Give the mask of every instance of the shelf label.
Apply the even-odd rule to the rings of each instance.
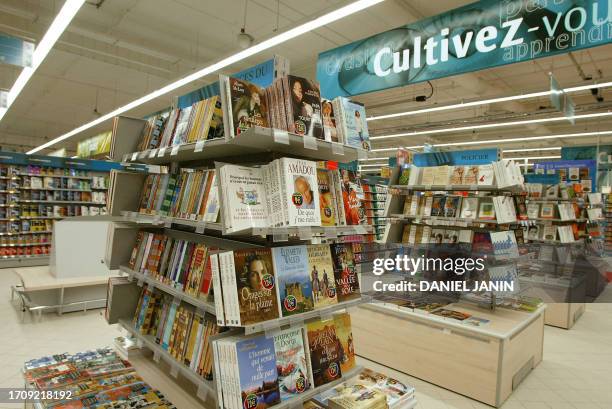
[[[332,313],[330,309],[323,309],[325,310],[321,310],[319,315],[321,321],[324,321],[332,319]]]
[[[337,239],[338,237],[338,233],[336,229],[337,228],[332,227],[330,228],[325,228],[324,233],[326,239]]]
[[[175,145],[174,147],[173,145],[171,152],[171,156],[176,156],[178,153],[181,145]]]
[[[196,226],[195,232],[199,234],[203,234],[205,232],[206,224],[205,222],[200,222],[202,223],[198,223]]]
[[[129,282],[132,282],[133,281],[133,277],[132,274],[128,273],[128,274],[127,278]]]
[[[203,151],[206,140],[198,140],[195,145],[194,152],[199,152]]]
[[[178,307],[180,304],[181,300],[178,296],[174,296],[172,303],[174,305]]]
[[[312,228],[308,226],[303,226],[305,227],[298,227],[298,235],[301,240],[311,240],[313,236]]]
[[[172,224],[172,219],[168,217],[164,221],[164,227],[167,228],[171,228]]]
[[[276,242],[285,242],[289,240],[289,236],[287,228],[279,227],[281,228],[274,228],[273,231],[273,241]]]
[[[149,158],[153,158],[155,157],[157,153],[157,149],[151,149],[148,156]]]
[[[144,286],[143,285],[143,279],[141,278],[139,278],[137,282],[137,285],[140,287]]]
[[[142,158],[146,158],[148,154],[148,150],[143,151],[139,152],[138,157],[142,159]]]
[[[157,363],[159,363],[161,358],[161,356],[159,352],[160,351],[154,351],[153,358],[153,360]]]
[[[317,139],[312,136],[308,135],[303,135],[303,140],[304,148],[307,149],[314,150],[318,150]]]
[[[135,153],[132,153],[131,157],[131,161],[136,161],[138,157],[138,152],[133,152]]]
[[[280,332],[281,329],[278,320],[274,320],[267,322],[263,322],[262,326],[263,326],[264,331],[266,338],[270,338],[276,335]]]
[[[341,144],[336,142],[331,142],[332,153],[336,155],[344,155],[344,145]]]
[[[129,160],[130,156],[129,154],[124,154],[122,160],[122,162],[127,162]]]
[[[287,131],[277,129],[273,129],[273,135],[274,141],[275,143],[279,143],[287,145],[289,145],[289,135]]]
[[[197,390],[197,397],[201,400],[205,402],[208,396],[208,388],[202,383],[200,383]]]
[[[360,225],[356,225],[354,226],[355,234],[365,234],[367,233],[367,229],[364,226]]]
[[[166,151],[166,147],[162,147],[158,149],[158,153],[157,155],[158,157],[162,157],[164,156]]]
[[[179,370],[179,365],[173,362],[174,363],[171,363],[171,367],[170,374],[172,377],[177,378],[178,376]]]

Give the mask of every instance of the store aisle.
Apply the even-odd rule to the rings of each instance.
[[[589,304],[585,313],[572,330],[568,331],[549,327],[545,329],[544,360],[523,383],[504,405],[502,409],[610,409],[612,405],[612,371],[612,304]],[[21,311],[10,302],[10,285],[19,282],[9,269],[0,270],[0,327],[2,331],[2,340],[0,344],[0,387],[20,387],[22,383],[20,368],[25,360],[49,354],[64,352],[75,352],[113,344],[114,338],[120,334],[118,327],[107,325],[99,310],[71,313],[60,316],[45,313],[41,322],[33,322],[26,316],[25,322],[21,324]],[[418,409],[469,409],[490,407],[462,396],[362,359],[361,363],[384,372],[414,386],[417,392]],[[607,300],[612,300],[612,284],[602,296]],[[0,403],[0,409],[20,406],[12,406]]]

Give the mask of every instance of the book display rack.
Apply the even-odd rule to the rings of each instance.
[[[51,249],[53,228],[54,221],[68,217],[106,214],[106,199],[108,184],[108,171],[98,166],[92,161],[75,161],[72,165],[61,158],[39,157],[29,159],[26,155],[9,152],[3,153],[3,161],[0,165],[0,263],[5,267],[43,265],[48,263]]]
[[[257,125],[209,139],[183,141],[143,150],[143,135],[150,139],[154,122],[118,116],[114,122],[111,156],[125,161],[153,165],[149,173],[114,170],[110,175],[109,214],[123,217],[110,234],[105,263],[111,268],[118,268],[124,276],[110,283],[106,319],[124,327],[138,343],[153,352],[153,361],[167,361],[171,378],[181,374],[195,385],[198,397],[206,407],[231,408],[265,406],[279,408],[302,406],[305,401],[356,375],[363,369],[355,364],[355,352],[348,309],[371,300],[360,292],[352,239],[374,232],[363,216],[354,173],[337,164],[367,157],[367,150],[334,141]],[[195,118],[189,122],[188,130],[198,126]],[[174,140],[180,128],[178,119]]]

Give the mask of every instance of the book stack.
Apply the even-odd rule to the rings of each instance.
[[[340,378],[343,373],[348,373],[355,365],[355,356],[350,319],[347,313],[334,315],[331,319],[310,321],[303,326],[293,326],[269,336],[264,334],[247,337],[240,336],[224,338],[212,341],[216,371],[220,376],[216,378],[217,385],[218,401],[223,403],[223,407],[235,409],[261,407],[269,407],[296,396],[315,387],[320,386]]]
[[[219,334],[220,330],[212,317],[198,311],[191,305],[175,303],[170,295],[158,291],[144,284],[133,321],[134,328],[142,334],[152,336],[158,344],[179,362],[185,364],[206,379],[212,379],[212,352],[209,342],[212,336]]]
[[[346,170],[334,170],[318,169],[315,162],[301,159],[281,158],[260,167],[254,167],[226,164],[219,168],[219,180],[224,228],[229,233],[241,232],[252,228],[349,225],[364,224],[366,220],[360,197],[362,193],[360,181],[354,172]]]
[[[255,126],[284,130],[295,134],[348,145],[357,148],[370,150],[370,146],[365,109],[363,105],[340,96],[332,101],[320,98],[319,82],[291,75],[287,75],[275,80],[273,84],[265,89],[242,79],[224,76],[220,77],[222,103],[229,108],[224,110],[225,134],[233,137]]]
[[[107,409],[132,408],[145,408],[175,409],[174,405],[167,400],[162,393],[144,382],[129,363],[119,358],[111,348],[104,348],[72,355],[68,354],[57,354],[27,361],[24,366],[24,377],[27,383],[34,386],[38,390],[47,392],[41,395],[41,405],[46,408],[63,409],[77,409],[94,407]]]
[[[210,222],[217,222],[219,210],[219,204],[216,174],[215,170],[204,170],[182,169],[179,174],[155,174],[147,176],[141,195],[139,209],[140,213],[156,215],[171,216],[177,218]]]
[[[212,275],[208,261],[209,248],[203,244],[175,238],[159,233],[139,231],[128,264],[129,268],[152,277],[158,281],[171,286],[194,297],[207,300],[210,292]]]
[[[196,102],[191,106],[181,109],[175,109],[168,112],[151,117],[147,122],[144,127],[138,143],[137,150],[141,151],[179,145],[204,140],[209,140],[223,137],[223,116],[221,102],[218,96]]]
[[[325,244],[249,249],[222,252],[211,255],[210,260],[214,287],[217,324],[228,326],[247,326],[313,310],[360,297],[359,284],[351,244]]]
[[[416,404],[415,392],[414,388],[384,374],[365,368],[359,375],[313,398],[314,402],[324,408],[349,409],[362,409],[381,408],[396,409],[413,408]]]

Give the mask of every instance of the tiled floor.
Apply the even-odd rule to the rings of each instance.
[[[608,286],[604,298],[610,300],[611,304],[589,304],[585,313],[572,330],[568,331],[550,327],[545,328],[544,360],[526,379],[503,406],[503,409],[612,409],[612,286]],[[22,363],[27,359],[60,352],[73,352],[112,344],[114,337],[119,335],[118,329],[107,325],[99,310],[85,313],[70,313],[60,317],[54,314],[46,314],[41,322],[32,323],[28,318],[21,324],[21,312],[10,301],[10,285],[18,282],[10,270],[0,270],[0,329],[2,336],[0,343],[0,387],[18,387],[22,385],[20,370]],[[417,392],[418,409],[463,409],[484,408],[488,406],[414,378],[363,360],[363,364],[382,371],[414,386]],[[12,407],[0,402],[0,409]]]

